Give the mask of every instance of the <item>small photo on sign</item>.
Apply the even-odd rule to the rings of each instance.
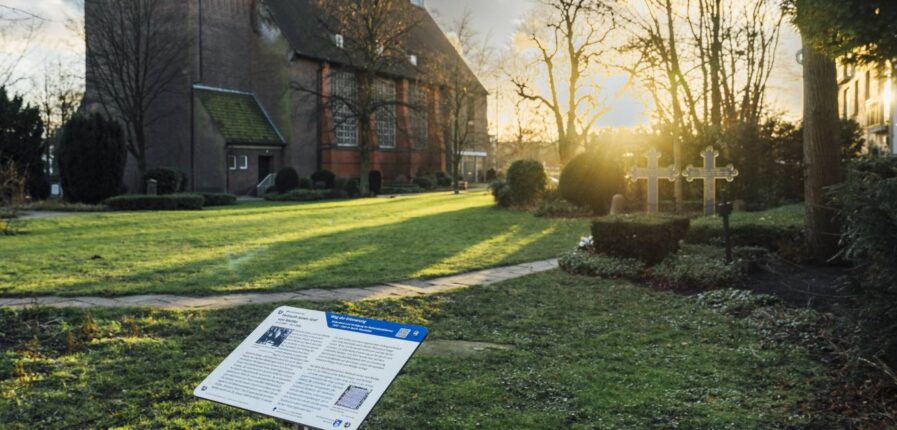
[[[336,403],[337,406],[355,410],[358,410],[370,393],[370,390],[361,387],[353,386],[349,386],[344,392]]]
[[[275,326],[270,327],[266,333],[259,338],[256,342],[256,344],[275,347],[279,347],[294,330]]]

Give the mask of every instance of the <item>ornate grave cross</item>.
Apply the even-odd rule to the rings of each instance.
[[[673,165],[663,168],[659,168],[659,161],[662,155],[657,149],[653,149],[644,155],[647,160],[647,168],[633,167],[627,175],[626,178],[633,182],[640,180],[647,180],[647,211],[650,213],[658,213],[659,209],[659,189],[658,180],[665,179],[674,182],[678,179],[679,173]]]
[[[696,168],[690,165],[684,170],[683,175],[689,183],[695,180],[703,180],[704,184],[704,189],[703,193],[705,213],[712,216],[715,212],[716,202],[716,180],[725,180],[732,183],[739,174],[738,170],[732,165],[721,167],[716,167],[716,161],[720,154],[712,147],[708,146],[701,154],[704,160],[704,164],[703,168]]]

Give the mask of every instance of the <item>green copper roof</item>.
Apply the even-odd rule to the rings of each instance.
[[[284,145],[285,141],[257,99],[252,93],[248,93],[200,86],[194,86],[195,92],[225,140],[228,145]]]

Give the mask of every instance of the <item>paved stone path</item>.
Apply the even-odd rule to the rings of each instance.
[[[113,297],[66,297],[48,296],[28,298],[0,298],[0,307],[4,306],[18,308],[37,305],[58,308],[146,307],[165,309],[218,309],[251,304],[260,304],[300,300],[307,301],[355,301],[416,296],[423,296],[481,285],[488,285],[558,268],[558,260],[554,259],[489,269],[428,280],[412,280],[358,288],[324,289],[311,289],[292,292],[236,294],[200,297],[169,295],[144,295]]]

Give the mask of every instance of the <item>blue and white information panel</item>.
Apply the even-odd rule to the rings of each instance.
[[[196,388],[194,393],[197,397],[278,418],[304,426],[320,429],[357,429],[365,419],[403,367],[427,336],[427,329],[423,327],[282,306],[276,310]]]

